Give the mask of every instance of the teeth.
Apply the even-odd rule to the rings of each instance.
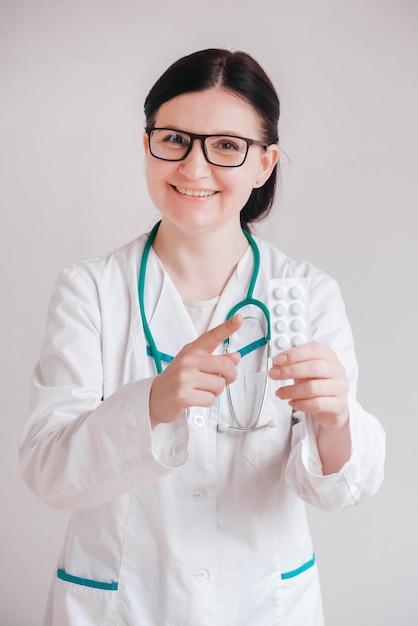
[[[180,188],[176,187],[176,190],[180,193],[184,195],[196,197],[208,197],[214,194],[216,192],[204,190],[189,190],[184,188]]]

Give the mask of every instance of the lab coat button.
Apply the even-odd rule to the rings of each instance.
[[[206,569],[202,568],[196,572],[195,577],[198,582],[204,582],[210,579],[210,572]]]
[[[193,418],[193,423],[198,427],[202,427],[204,426],[206,421],[204,416],[200,414],[196,414]]]

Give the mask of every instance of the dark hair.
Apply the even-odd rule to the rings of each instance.
[[[262,123],[263,139],[267,144],[278,143],[277,127],[280,114],[280,103],[273,84],[261,66],[247,53],[240,51],[233,52],[222,49],[206,49],[180,58],[167,69],[152,87],[145,100],[144,109],[147,127],[152,127],[155,123],[156,115],[162,104],[182,94],[200,91],[215,87],[220,87],[238,96],[250,104],[258,114]],[[263,187],[253,189],[247,202],[241,211],[241,227],[248,229],[251,222],[267,217],[273,205],[277,181],[277,164]]]

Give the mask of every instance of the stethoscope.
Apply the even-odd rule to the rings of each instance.
[[[218,427],[219,432],[234,431],[246,432],[262,428],[277,426],[274,419],[263,425],[260,424],[266,401],[269,381],[268,372],[271,366],[271,334],[270,313],[266,305],[259,300],[254,298],[253,294],[260,267],[260,254],[257,244],[249,232],[243,229],[244,234],[248,241],[253,254],[253,270],[245,300],[238,302],[228,313],[225,319],[229,319],[244,307],[251,305],[262,311],[266,324],[266,331],[265,336],[237,351],[243,356],[260,347],[266,345],[266,362],[265,379],[262,395],[256,417],[251,424],[245,425],[240,421],[234,406],[230,385],[226,385],[226,393],[233,420],[235,425],[230,425],[225,422],[219,422]],[[146,317],[144,300],[146,271],[150,250],[154,241],[161,222],[158,222],[149,233],[143,252],[140,265],[138,283],[138,293],[140,313],[145,336],[148,343],[147,354],[153,358],[157,374],[163,372],[162,361],[170,362],[174,357],[160,352],[157,347]],[[230,353],[230,341],[228,337],[224,341],[224,354]]]

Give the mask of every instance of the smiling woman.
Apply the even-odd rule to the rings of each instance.
[[[250,55],[239,51],[232,53],[225,50],[209,49],[182,58],[173,63],[154,84],[145,101],[144,108],[147,128],[155,128],[157,124],[156,115],[161,112],[164,104],[184,94],[197,94],[212,89],[221,88],[242,103],[249,104],[256,119],[257,131],[255,135],[246,134],[242,136],[261,139],[266,146],[278,145],[278,122],[280,114],[280,104],[273,84],[263,69]],[[264,185],[258,182],[241,212],[241,226],[248,227],[250,223],[267,215],[273,205],[277,180],[277,165],[275,165],[270,176]],[[216,120],[213,133],[233,134],[234,125],[221,128],[220,120]],[[187,125],[183,127],[176,125],[175,129],[193,130]],[[205,132],[209,132],[209,126],[205,124]]]
[[[222,224],[228,227],[231,238],[230,245],[242,239],[239,216],[257,185],[262,185],[271,175],[278,159],[278,147],[276,143],[267,146],[262,139],[262,127],[259,116],[249,103],[219,87],[180,95],[161,105],[155,116],[155,127],[148,127],[143,141],[147,153],[146,162],[148,189],[151,197],[164,218],[160,238],[170,225],[170,236],[178,238],[195,223],[197,237],[201,228],[219,228]],[[189,204],[183,204],[184,195],[194,198],[204,198],[209,201],[200,203],[200,211],[191,211]],[[232,236],[232,225],[238,236]],[[204,130],[209,132],[205,135],[198,134]]]
[[[213,49],[197,52],[174,63],[153,86],[146,100],[144,144],[148,191],[162,218],[152,230],[103,258],[77,263],[62,272],[52,296],[44,345],[32,381],[31,412],[19,449],[27,485],[51,506],[73,512],[55,576],[45,622],[49,626],[184,626],[261,626],[320,626],[324,624],[316,560],[306,517],[305,502],[324,510],[336,510],[368,499],[377,491],[383,478],[384,434],[376,419],[364,411],[355,398],[357,371],[352,336],[340,291],[334,280],[310,264],[295,261],[250,233],[252,223],[268,214],[273,204],[279,155],[277,127],[280,107],[273,85],[257,62],[245,53]]]

